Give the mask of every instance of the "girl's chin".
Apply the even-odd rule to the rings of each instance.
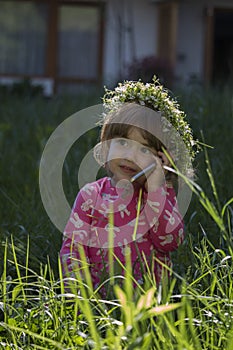
[[[115,184],[120,181],[123,180],[130,181],[131,180],[131,176],[127,176],[121,175],[123,176],[116,176],[111,179],[113,180]]]
[[[132,176],[130,175],[126,176],[128,175],[121,175],[119,176],[113,176],[111,180],[112,185],[116,186],[116,184],[120,181],[124,180],[130,182],[131,184],[131,181],[130,181],[133,175]],[[133,187],[136,188],[144,187],[145,183],[145,180],[142,176],[141,178],[137,180],[132,183]]]

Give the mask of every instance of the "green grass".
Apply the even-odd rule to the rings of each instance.
[[[43,207],[40,196],[39,187],[39,165],[44,147],[50,135],[61,122],[74,113],[81,109],[100,102],[100,98],[93,96],[89,97],[85,96],[80,96],[76,98],[66,97],[47,100],[40,97],[32,99],[26,97],[13,97],[8,96],[0,100],[0,161],[1,165],[0,182],[0,234],[1,242],[13,235],[15,240],[16,246],[23,258],[25,254],[26,245],[28,234],[30,237],[30,266],[36,268],[39,262],[46,262],[48,253],[54,267],[57,263],[57,253],[61,244],[61,234],[51,223]],[[70,156],[72,163],[72,171],[66,165],[64,172],[65,181],[67,182],[67,196],[71,198],[70,203],[74,198],[74,194],[77,189],[77,182],[76,171],[82,155],[87,151],[88,144],[82,139],[79,144],[79,153]],[[2,249],[0,249],[0,259],[2,262]],[[71,182],[73,185],[71,189]]]
[[[73,98],[68,97],[46,100],[39,97],[34,99],[2,97],[0,102],[0,160],[1,164],[0,185],[0,228],[1,246],[0,253],[1,269],[0,298],[0,349],[162,349],[166,350],[173,349],[181,350],[188,349],[223,349],[230,350],[233,339],[233,296],[232,195],[233,187],[231,177],[233,172],[231,139],[232,139],[233,100],[230,87],[219,91],[194,89],[179,94],[180,102],[188,114],[195,135],[213,148],[207,148],[198,155],[195,165],[197,180],[192,186],[193,196],[191,204],[185,218],[186,230],[186,238],[184,244],[173,254],[174,268],[170,281],[165,280],[159,291],[148,275],[145,286],[134,288],[129,261],[127,265],[125,278],[115,277],[112,273],[108,282],[109,298],[101,299],[97,290],[93,290],[89,274],[84,261],[85,283],[80,283],[79,271],[71,285],[77,285],[79,293],[73,288],[69,294],[65,293],[58,258],[58,254],[61,244],[61,234],[50,222],[41,203],[38,185],[39,162],[46,140],[59,123],[78,110],[100,102],[98,96]],[[77,165],[81,158],[94,143],[95,131],[88,142],[80,141],[78,153],[75,148],[70,153],[64,168],[64,180],[67,196],[72,203],[77,190]],[[109,258],[113,261],[110,251]]]
[[[123,279],[113,275],[105,284],[111,298],[104,299],[99,296],[98,291],[93,289],[83,251],[79,251],[83,262],[82,271],[83,279],[79,270],[70,281],[70,293],[65,292],[60,266],[58,279],[54,277],[53,271],[49,262],[42,266],[38,274],[29,268],[29,243],[24,266],[19,264],[15,247],[12,241],[11,248],[12,262],[8,255],[9,247],[5,244],[5,253],[3,274],[1,280],[1,291],[2,301],[0,305],[2,312],[3,319],[0,323],[0,345],[8,349],[120,349],[198,349],[231,349],[231,343],[233,335],[233,285],[232,281],[233,267],[232,263],[233,253],[230,245],[228,251],[217,249],[204,237],[196,248],[190,243],[189,248],[193,255],[193,267],[182,277],[175,272],[169,281],[164,279],[161,288],[157,289],[152,279],[148,278],[143,286],[134,287],[129,254],[125,269],[125,275]],[[216,217],[216,224],[220,227],[225,241],[225,234],[232,228],[226,225],[222,217]],[[16,277],[11,280],[6,268],[9,263],[14,264],[16,271]],[[202,195],[204,203],[209,203],[208,198]]]

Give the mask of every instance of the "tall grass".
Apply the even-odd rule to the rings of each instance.
[[[193,128],[195,136],[201,141],[203,141],[211,147],[208,150],[208,155],[211,161],[212,172],[218,185],[218,192],[221,205],[228,198],[232,197],[233,185],[229,178],[233,171],[233,165],[232,161],[233,157],[232,139],[233,131],[233,89],[231,85],[226,87],[206,89],[197,87],[188,89],[184,92],[177,92],[180,104],[184,109]],[[208,159],[202,151],[197,158],[196,165],[198,180],[207,191],[209,198],[213,198],[214,191],[212,191],[206,170]]]
[[[71,281],[70,293],[66,291],[57,255],[61,244],[61,235],[49,221],[41,204],[38,187],[38,167],[41,154],[46,141],[53,129],[65,118],[80,109],[99,102],[98,97],[87,99],[55,98],[51,100],[21,98],[13,100],[9,98],[2,99],[0,106],[0,119],[1,172],[0,179],[1,250],[0,319],[0,348],[7,349],[180,349],[231,349],[233,338],[233,291],[232,278],[233,272],[232,221],[232,182],[230,178],[233,169],[231,148],[233,106],[231,90],[213,91],[195,90],[180,94],[180,102],[188,114],[196,136],[215,148],[208,148],[199,155],[195,166],[197,175],[196,183],[189,183],[193,191],[192,203],[185,218],[186,230],[186,238],[184,244],[173,255],[174,266],[170,280],[165,279],[162,285],[158,288],[149,275],[144,285],[135,287],[128,256],[124,277],[114,275],[114,268],[105,284],[109,290],[108,297],[101,296],[99,290],[93,290],[88,269],[83,256],[84,279],[78,272]],[[73,150],[64,170],[64,180],[71,202],[76,190],[70,187],[70,183],[75,183],[76,162],[80,160],[81,154]],[[85,155],[87,143],[82,142],[80,146]],[[113,262],[111,251],[108,258]]]
[[[13,261],[8,260],[9,245],[5,245],[4,267],[1,282],[1,293],[2,301],[0,305],[3,312],[3,319],[0,325],[0,345],[7,349],[120,349],[227,349],[231,349],[233,334],[233,284],[232,280],[233,268],[233,252],[231,239],[232,231],[232,213],[230,209],[230,202],[225,205],[219,213],[200,187],[196,185],[195,192],[203,207],[216,223],[225,245],[225,249],[216,249],[205,234],[198,247],[194,247],[189,240],[189,248],[194,258],[192,268],[183,277],[174,272],[169,280],[165,278],[158,289],[152,279],[147,279],[144,286],[135,286],[130,263],[130,251],[127,256],[124,277],[111,275],[112,283],[103,282],[111,289],[109,294],[112,298],[102,298],[98,290],[93,289],[88,267],[85,260],[84,250],[80,250],[82,265],[73,278],[67,279],[65,288],[60,266],[59,280],[55,278],[49,262],[41,267],[40,273],[36,273],[30,269],[28,262],[29,246],[25,266],[21,266],[18,262],[16,251],[12,240],[11,249]],[[11,281],[7,272],[7,263],[14,264],[18,276]],[[69,289],[66,293],[68,283]]]
[[[0,97],[0,161],[1,165],[0,180],[0,236],[1,242],[13,235],[16,247],[20,252],[22,258],[21,263],[23,263],[26,252],[26,244],[28,236],[30,235],[30,266],[36,268],[41,261],[45,262],[49,254],[53,266],[57,265],[57,252],[61,244],[61,234],[52,224],[47,216],[42,204],[40,196],[38,183],[39,165],[41,156],[45,145],[50,135],[60,123],[74,113],[93,104],[101,102],[99,96],[83,96],[73,97],[66,96],[61,98],[57,97],[48,100],[41,97],[37,97],[30,99],[26,96],[13,98],[10,96]],[[77,165],[81,161],[82,155],[86,153],[91,144],[82,140],[79,142],[79,152],[75,154],[75,162],[72,158],[73,171],[69,171],[70,181],[66,181],[69,185],[65,186],[69,189],[71,183],[75,185],[72,187],[73,193],[78,190],[75,186],[77,180],[76,173]],[[1,247],[0,252],[0,262],[3,258],[3,250]],[[0,274],[2,269],[0,265]]]

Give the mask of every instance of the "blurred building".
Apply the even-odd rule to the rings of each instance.
[[[45,94],[49,95],[55,92],[73,92],[83,86],[111,85],[122,79],[137,77],[148,71],[162,76],[172,72],[172,79],[181,84],[186,84],[191,80],[206,83],[233,80],[233,0],[104,0],[89,1],[85,0],[0,0],[0,84],[7,84],[27,78],[35,84],[43,84]]]

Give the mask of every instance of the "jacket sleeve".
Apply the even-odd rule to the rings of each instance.
[[[152,243],[156,250],[163,253],[167,253],[176,250],[182,242],[184,238],[184,226],[181,214],[179,212],[178,208],[177,201],[174,189],[163,186],[156,191],[147,194],[145,211],[148,223],[150,228],[149,231],[149,236]]]
[[[60,252],[60,259],[62,267],[63,275],[65,277],[74,277],[77,269],[81,272],[84,264],[81,260],[80,253],[80,245],[83,248],[86,259],[87,265],[89,262],[89,252],[88,241],[90,236],[92,217],[93,206],[95,195],[95,191],[90,185],[86,185],[78,194],[75,201],[68,221],[64,230],[63,237],[63,241],[62,246]]]

